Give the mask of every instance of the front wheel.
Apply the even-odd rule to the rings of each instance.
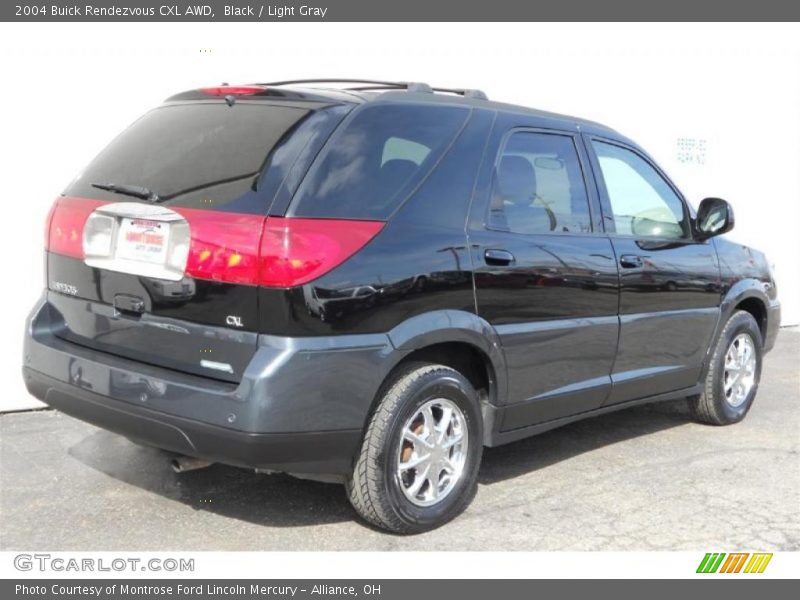
[[[725,324],[710,361],[703,394],[689,399],[691,410],[697,420],[708,424],[725,425],[736,423],[743,419],[752,405],[757,391],[761,371],[763,342],[759,327],[752,315],[744,311],[736,311]]]
[[[368,426],[353,472],[347,483],[347,492],[352,505],[365,520],[383,529],[398,533],[418,533],[438,527],[461,513],[474,497],[478,470],[482,454],[482,423],[477,393],[467,379],[458,372],[446,366],[424,363],[414,363],[407,366],[389,381]]]

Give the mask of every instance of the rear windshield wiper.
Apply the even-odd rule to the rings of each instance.
[[[161,202],[161,199],[157,193],[145,187],[141,186],[107,183],[91,183],[92,187],[114,193],[131,196],[146,200],[155,203]]]

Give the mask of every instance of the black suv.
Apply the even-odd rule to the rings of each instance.
[[[655,162],[637,144],[606,127],[588,121],[492,102],[478,90],[434,89],[425,84],[322,80],[205,88],[177,94],[124,130],[56,199],[47,223],[46,290],[27,322],[23,372],[30,393],[59,410],[144,443],[177,453],[176,470],[217,462],[344,483],[352,504],[367,521],[391,531],[413,533],[436,527],[463,511],[473,497],[483,447],[510,442],[583,418],[651,401],[687,398],[698,420],[719,425],[739,422],[753,405],[764,355],[775,343],[780,317],[774,280],[763,253],[716,236],[733,228],[733,211],[723,199],[705,198],[696,213]]]

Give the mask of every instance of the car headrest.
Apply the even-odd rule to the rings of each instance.
[[[404,159],[392,159],[387,161],[381,166],[380,173],[381,179],[385,182],[389,180],[399,183],[408,179],[418,168],[417,164],[410,160]]]
[[[536,175],[532,164],[526,159],[520,156],[508,155],[503,157],[498,169],[498,187],[504,200],[516,204],[530,205],[536,194]]]
[[[410,160],[404,159],[391,159],[383,163],[379,171],[378,186],[379,190],[390,190],[390,196],[381,200],[383,202],[389,203],[392,199],[402,188],[413,175],[418,168],[417,164]]]

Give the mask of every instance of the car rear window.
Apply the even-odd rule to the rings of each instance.
[[[388,104],[363,107],[332,137],[300,186],[289,209],[289,215],[305,217],[371,219],[382,220],[388,218],[416,185],[431,169],[453,141],[466,120],[470,110],[462,107],[419,105]]]
[[[136,201],[136,198],[98,189],[91,184],[109,184],[144,187],[158,195],[163,205],[230,210],[237,202],[254,193],[256,181],[270,153],[293,128],[310,113],[304,108],[237,103],[231,106],[221,102],[162,106],[144,115],[109,144],[67,188],[66,195],[117,201]]]

